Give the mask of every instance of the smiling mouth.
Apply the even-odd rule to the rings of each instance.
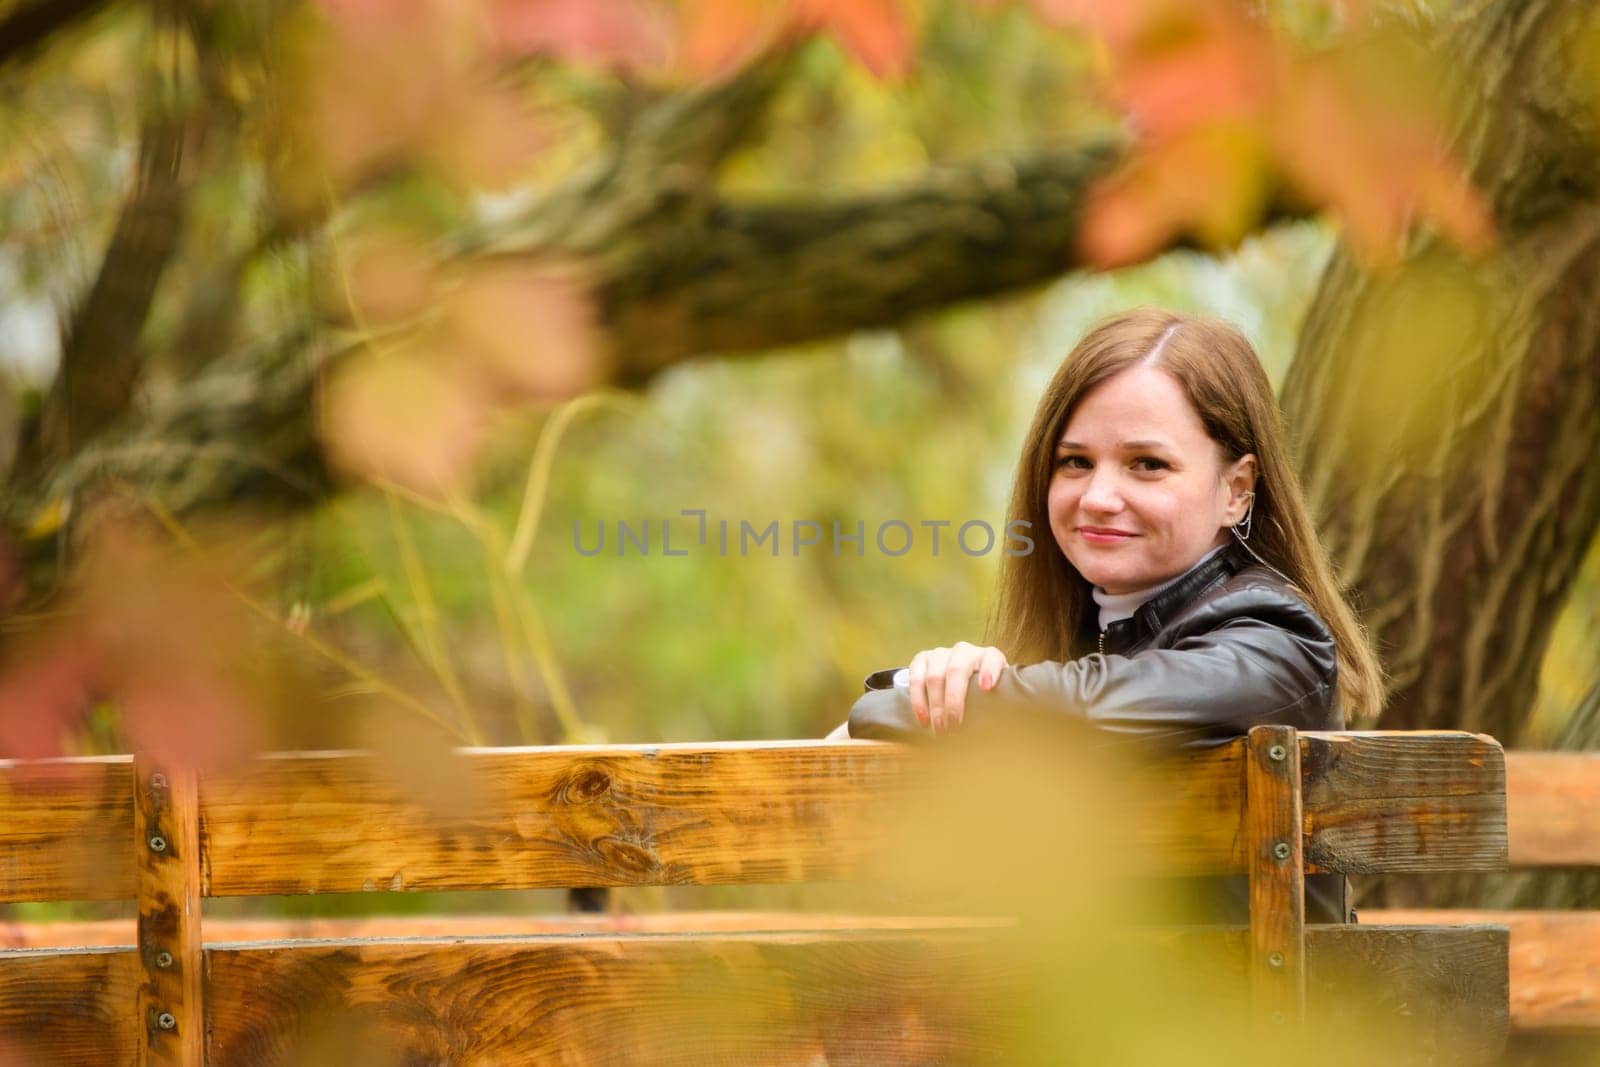
[[[1137,536],[1131,532],[1111,529],[1087,527],[1079,527],[1078,532],[1083,539],[1091,543],[1108,544],[1123,542]]]

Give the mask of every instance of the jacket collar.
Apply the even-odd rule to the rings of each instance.
[[[1142,605],[1131,618],[1112,623],[1105,631],[1104,648],[1107,652],[1127,652],[1144,644],[1157,633],[1177,614],[1205,592],[1243,569],[1237,544],[1231,544],[1190,571],[1179,580]]]

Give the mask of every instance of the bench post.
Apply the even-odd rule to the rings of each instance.
[[[1302,798],[1299,742],[1293,726],[1257,726],[1249,732],[1246,766],[1246,827],[1249,849],[1250,921],[1250,986],[1259,1021],[1268,1026],[1302,1021],[1305,1003],[1304,903],[1304,859],[1302,837]]]
[[[163,766],[141,754],[134,759],[135,882],[138,913],[137,939],[141,976],[137,999],[137,1031],[141,1034],[138,1063],[143,1067],[201,1067],[204,1061],[204,1022],[201,935],[201,868],[197,777],[193,770]]]

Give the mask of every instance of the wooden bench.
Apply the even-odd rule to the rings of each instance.
[[[1510,928],[1510,1020],[1513,1033],[1526,1038],[1586,1037],[1600,1043],[1600,910],[1578,909],[1508,910],[1400,909],[1363,912],[1362,921],[1383,924],[1498,924]],[[1515,870],[1600,868],[1600,754],[1514,751],[1506,753],[1509,866]],[[1593,899],[1576,904],[1597,905]]]
[[[6,950],[0,969],[0,1049],[31,1063],[294,1063],[310,1042],[380,1041],[403,1063],[638,1062],[969,1062],[1002,1056],[1007,1038],[983,1004],[1012,993],[995,923],[941,918],[676,915],[620,921],[587,917],[474,925],[425,935],[318,938],[216,939],[235,927],[200,920],[203,898],[318,893],[788,883],[883,875],[881,860],[925,777],[924,753],[865,741],[460,750],[441,762],[428,801],[375,756],[358,753],[271,754],[233,772],[197,777],[134,756],[0,764],[0,901],[136,900],[136,942]],[[1460,1062],[1463,1032],[1474,1050],[1491,1049],[1506,1024],[1507,933],[1503,925],[1323,927],[1305,925],[1301,889],[1306,872],[1497,870],[1506,862],[1505,769],[1498,744],[1471,734],[1297,734],[1288,727],[1261,727],[1235,742],[1157,762],[1138,779],[1137,851],[1162,873],[1249,875],[1252,919],[1249,929],[1195,929],[1167,939],[1204,943],[1247,981],[1259,1019],[1286,1024],[1340,987],[1357,984],[1424,1027],[1437,1062]]]

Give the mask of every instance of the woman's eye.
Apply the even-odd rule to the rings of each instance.
[[[1153,457],[1141,457],[1133,461],[1133,465],[1136,470],[1144,472],[1156,471],[1170,469],[1170,464],[1163,460]]]
[[[1086,457],[1081,455],[1066,455],[1057,457],[1056,464],[1058,468],[1073,470],[1085,470],[1090,469],[1091,465]]]

